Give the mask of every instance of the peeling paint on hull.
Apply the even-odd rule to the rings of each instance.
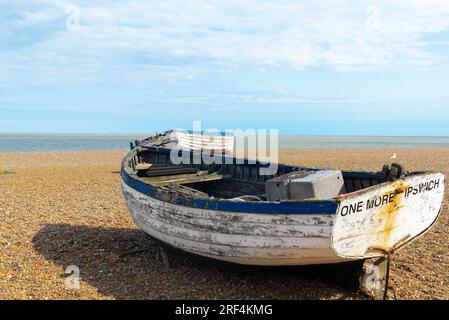
[[[336,263],[348,261],[348,259],[337,256],[331,246],[331,237],[334,215],[313,214],[307,215],[287,215],[247,214],[209,210],[176,205],[158,200],[137,191],[122,182],[122,190],[129,210],[136,224],[145,232],[163,242],[188,252],[210,258],[239,264],[250,265],[282,266]]]
[[[445,177],[443,173],[423,173],[401,179],[397,181],[370,188],[344,198],[341,202],[336,215],[332,238],[332,245],[338,255],[350,258],[364,258],[388,254],[415,239],[429,229],[437,219],[441,209],[444,195]]]
[[[202,161],[189,169],[202,170],[205,174],[173,179],[170,174],[179,169],[172,163],[170,156],[177,143],[167,138],[172,130],[145,140],[132,150],[122,162],[122,188],[126,203],[136,224],[144,231],[155,238],[178,249],[206,257],[240,264],[281,266],[294,265],[328,264],[388,255],[425,233],[436,220],[440,212],[444,195],[445,177],[443,173],[433,172],[407,172],[399,165],[386,166],[382,172],[343,172],[346,194],[341,194],[332,199],[311,199],[283,201],[236,201],[234,196],[214,196],[213,190],[206,192],[200,188],[179,189],[183,183],[195,181],[224,181],[214,187],[226,189],[226,180],[243,189],[237,195],[262,195],[260,184],[273,177],[300,170],[318,170],[279,164],[276,175],[260,177],[258,171],[265,167],[263,163],[227,156],[218,157],[226,164],[218,169]],[[137,168],[147,168],[153,165],[162,165],[161,178],[154,171],[152,175]],[[202,151],[189,150],[188,159],[201,159]],[[253,189],[245,190],[251,183]]]

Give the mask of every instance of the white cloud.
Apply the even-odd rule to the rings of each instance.
[[[44,82],[85,81],[127,78],[131,81],[170,79],[191,79],[202,70],[223,69],[223,66],[248,66],[302,69],[323,67],[340,70],[369,69],[390,65],[403,64],[413,66],[432,65],[447,57],[435,47],[435,40],[426,40],[427,36],[449,31],[449,6],[446,0],[350,1],[258,1],[254,0],[224,1],[197,0],[193,1],[52,1],[32,1],[29,5],[21,3],[10,9],[17,17],[3,17],[7,30],[0,33],[0,81],[40,81]],[[70,3],[80,7],[81,29],[69,31],[65,28],[66,8]],[[447,46],[443,40],[438,46]]]

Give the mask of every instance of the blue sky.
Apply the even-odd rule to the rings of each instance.
[[[193,120],[201,120],[204,128],[266,128],[277,128],[283,134],[338,135],[449,135],[449,6],[446,0],[348,1],[258,1],[252,0],[230,1],[74,1],[54,0],[0,1],[0,132],[129,133],[148,133],[173,128],[191,129]]]

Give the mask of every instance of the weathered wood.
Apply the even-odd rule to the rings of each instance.
[[[365,258],[386,255],[419,236],[433,224],[440,212],[444,195],[445,176],[441,173],[426,173],[412,176],[364,190],[343,198],[338,209],[333,234],[333,247],[340,256],[356,258]]]
[[[125,250],[118,252],[119,257],[123,257],[137,255],[139,254],[147,251],[151,249],[149,248],[135,248],[133,249]]]
[[[169,269],[170,267],[170,263],[167,252],[166,251],[161,245],[159,248],[159,252],[162,259],[162,261],[166,269]]]
[[[332,227],[333,216],[317,215],[280,215],[246,214],[199,209],[175,205],[157,200],[136,191],[123,183],[122,188],[129,207],[134,219],[145,232],[166,243],[187,251],[220,260],[243,264],[266,265],[296,265],[339,262],[346,260],[335,255],[330,246],[330,234]]]
[[[175,184],[172,184],[165,187],[170,190],[189,197],[198,198],[208,198],[209,196],[208,194],[192,188],[183,185]]]
[[[146,172],[145,176],[150,177],[159,177],[171,175],[187,174],[192,173],[197,173],[199,170],[197,168],[187,167],[167,167],[165,168],[151,168]]]
[[[139,163],[135,166],[135,170],[137,171],[141,171],[151,169],[149,168],[153,165],[149,163]]]
[[[170,150],[179,140],[164,140],[165,134],[143,142],[139,148],[146,151],[137,151],[140,162],[155,164],[145,170],[153,177],[136,177],[133,158],[137,154],[133,151],[123,163],[122,188],[126,203],[136,224],[149,235],[165,243],[185,251],[219,260],[249,265],[299,265],[337,263],[387,255],[426,232],[435,221],[440,211],[444,192],[445,175],[441,173],[411,173],[396,181],[386,182],[384,173],[344,172],[343,176],[348,192],[334,199],[299,201],[264,201],[263,195],[264,181],[278,175],[300,170],[300,167],[280,165],[277,174],[266,176],[258,175],[259,164],[241,163],[234,157],[229,165],[208,164],[201,160],[190,167],[171,165]],[[201,141],[184,140],[185,145],[193,150],[198,149],[205,150],[205,144],[214,145],[217,140],[200,137]],[[233,196],[239,196],[258,195],[263,201],[238,201]],[[191,170],[196,172],[186,173],[182,170]],[[191,158],[198,154],[191,151]]]
[[[210,174],[202,174],[178,175],[167,176],[159,177],[155,177],[156,179],[149,177],[139,178],[144,182],[152,185],[160,187],[167,186],[173,184],[186,184],[202,182],[212,181],[225,179],[230,178],[230,175],[224,175],[216,173]]]

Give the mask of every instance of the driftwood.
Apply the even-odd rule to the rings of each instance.
[[[148,247],[146,248],[136,248],[132,249],[124,250],[118,252],[119,257],[133,256],[150,250],[150,248]]]

